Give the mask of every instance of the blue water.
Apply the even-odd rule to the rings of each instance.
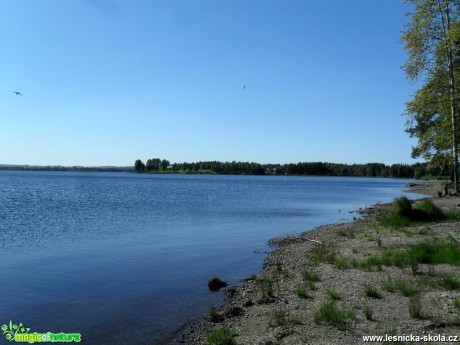
[[[258,271],[265,257],[259,253],[268,251],[267,240],[281,235],[298,234],[322,224],[350,221],[359,215],[348,212],[380,202],[387,202],[403,194],[405,179],[317,177],[165,175],[150,175],[118,173],[22,172],[1,171],[0,177],[0,323],[24,323],[34,332],[77,332],[82,334],[82,344],[160,344],[184,324],[205,314],[212,305],[223,303],[222,293],[208,292],[207,281],[212,275],[218,275],[233,284]]]

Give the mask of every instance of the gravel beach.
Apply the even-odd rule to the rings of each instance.
[[[415,245],[421,243],[449,243],[458,246],[460,239],[460,221],[420,223],[401,228],[384,227],[377,220],[378,214],[392,208],[392,205],[377,205],[363,212],[364,218],[351,223],[326,225],[292,238],[275,239],[276,249],[268,255],[261,273],[246,279],[238,286],[227,287],[224,291],[228,297],[228,303],[223,307],[213,311],[201,322],[196,323],[176,342],[190,344],[208,344],[210,335],[220,330],[234,334],[233,344],[362,344],[365,336],[382,336],[386,338],[406,335],[412,344],[416,336],[428,343],[455,344],[454,338],[444,342],[440,336],[460,336],[460,278],[460,266],[445,264],[398,265],[398,257]],[[437,197],[437,193],[441,188],[441,182],[429,182],[412,185],[414,192],[434,195],[431,200],[444,210],[451,209],[460,210],[460,197],[453,196]],[[378,258],[387,257],[394,255],[392,266],[379,262]],[[389,343],[383,339],[374,343]]]

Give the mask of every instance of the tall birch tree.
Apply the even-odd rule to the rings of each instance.
[[[417,91],[413,99],[407,103],[406,113],[409,117],[407,131],[413,136],[418,137],[418,145],[413,151],[413,156],[423,156],[433,160],[445,157],[448,145],[450,148],[452,177],[456,194],[459,190],[458,163],[458,144],[457,85],[460,74],[456,73],[455,65],[458,60],[459,34],[459,0],[405,0],[414,10],[407,15],[411,18],[401,36],[408,54],[408,59],[403,68],[408,78],[415,81],[423,79],[425,83],[423,87]]]

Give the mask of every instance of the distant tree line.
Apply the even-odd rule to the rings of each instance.
[[[418,178],[427,175],[438,175],[439,171],[428,171],[426,163],[417,163],[412,165],[400,164],[386,165],[382,163],[352,164],[353,165],[321,162],[304,162],[285,164],[262,164],[251,162],[235,162],[204,161],[189,163],[176,163],[172,164],[167,160],[157,158],[149,159],[145,163],[139,159],[135,161],[134,167],[136,172],[141,173],[178,173],[201,174],[222,174],[245,175],[309,175],[332,176],[347,176],[390,177]]]
[[[133,167],[131,166],[127,167],[107,166],[94,167],[74,166],[49,166],[27,165],[14,165],[0,164],[0,170],[21,171],[64,171],[87,172],[133,172]]]

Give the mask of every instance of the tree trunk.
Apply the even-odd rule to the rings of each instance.
[[[453,67],[453,59],[452,46],[450,34],[450,11],[448,2],[446,2],[445,15],[445,25],[446,35],[447,55],[448,64],[449,80],[449,93],[451,113],[452,139],[452,143],[453,165],[452,163],[454,190],[457,195],[459,191],[458,166],[458,151],[457,128],[456,110],[455,95],[455,83]]]

